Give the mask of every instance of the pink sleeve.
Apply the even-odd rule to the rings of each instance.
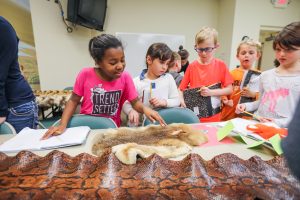
[[[127,73],[125,72],[126,73],[124,77],[125,79],[125,84],[126,86],[124,91],[124,95],[126,100],[131,101],[137,98],[138,96],[132,77]]]
[[[83,96],[84,94],[84,83],[85,81],[84,70],[85,69],[81,70],[77,76],[74,86],[73,91],[74,93],[80,96]]]

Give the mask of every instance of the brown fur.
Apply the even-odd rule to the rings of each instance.
[[[122,162],[127,164],[131,164],[135,163],[136,159],[136,155],[140,155],[142,157],[147,157],[155,153],[163,157],[175,157],[181,155],[187,154],[191,150],[191,146],[197,146],[207,141],[207,137],[199,130],[192,129],[191,126],[184,124],[172,124],[165,127],[158,126],[152,125],[152,126],[136,128],[134,129],[130,128],[126,128],[112,129],[102,134],[95,138],[93,142],[92,153],[96,155],[101,156],[104,151],[112,148],[113,151]]]

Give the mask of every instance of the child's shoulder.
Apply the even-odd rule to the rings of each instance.
[[[94,67],[87,67],[83,68],[79,71],[78,76],[83,76],[92,75],[94,72]]]
[[[258,75],[259,75],[263,72],[257,69],[252,69],[250,70],[253,74]]]

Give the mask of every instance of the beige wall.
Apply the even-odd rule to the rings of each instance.
[[[229,64],[230,60],[231,47],[232,43],[233,26],[234,20],[235,8],[236,0],[220,0],[219,10],[218,15],[219,13],[218,20],[218,24],[219,42],[220,46],[216,54],[220,59],[224,60],[226,64]]]
[[[236,0],[235,14],[232,38],[231,54],[230,59],[230,68],[234,68],[239,63],[236,58],[236,54],[235,54],[237,46],[243,36],[247,35],[254,39],[259,40],[259,35],[261,26],[266,26],[283,27],[288,24],[294,21],[300,21],[300,0],[292,0],[288,7],[284,9],[276,8],[273,7],[269,0]]]
[[[232,69],[238,62],[235,57],[236,47],[242,36],[247,35],[255,39],[259,39],[260,26],[283,26],[293,21],[300,21],[300,0],[293,0],[287,9],[275,9],[269,0],[184,0],[186,1],[178,0],[108,0],[108,5],[105,25],[104,28],[106,33],[116,34],[114,32],[151,33],[184,35],[186,38],[186,44],[185,48],[191,53],[190,60],[194,60],[197,56],[193,49],[194,43],[194,34],[203,26],[210,26],[216,28],[219,32],[219,38],[221,46],[217,52],[217,56],[223,59]],[[42,90],[51,89],[63,89],[64,87],[73,85],[77,74],[83,67],[92,65],[94,64],[88,53],[88,42],[91,37],[101,33],[78,26],[76,30],[72,33],[67,33],[66,29],[61,19],[60,12],[57,4],[52,0],[48,1],[34,0],[30,0],[33,25],[38,61],[41,85]],[[66,14],[67,0],[61,0]]]
[[[150,33],[172,34],[185,35],[186,39],[186,48],[191,52],[191,60],[195,59],[196,55],[193,50],[195,33],[204,25],[217,27],[218,16],[215,12],[218,8],[219,4],[218,0],[154,0],[149,1],[143,0],[108,0],[108,5],[106,19],[104,28],[106,33],[116,34],[115,32]],[[73,85],[77,74],[82,67],[92,65],[93,62],[88,53],[88,42],[91,37],[101,32],[94,31],[78,26],[76,31],[72,33],[67,33],[64,25],[60,17],[60,13],[57,5],[52,1],[46,1],[30,0],[31,8],[38,60],[40,74],[41,86],[42,90],[51,89],[63,89],[64,87]],[[65,11],[66,11],[66,1],[62,0]]]

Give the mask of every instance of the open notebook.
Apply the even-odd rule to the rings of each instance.
[[[9,140],[0,145],[0,151],[5,152],[14,152],[24,150],[35,150],[52,149],[64,147],[69,146],[78,145],[84,143],[88,135],[90,128],[86,126],[80,126],[82,127],[67,128],[65,132],[58,136],[54,136],[46,140],[40,140],[45,133],[48,129],[40,129],[34,130],[36,129],[25,128],[18,134]]]

